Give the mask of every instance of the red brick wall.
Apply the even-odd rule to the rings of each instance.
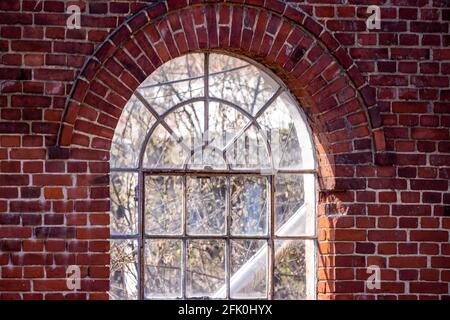
[[[448,298],[450,278],[450,196],[448,189],[450,170],[450,22],[449,0],[315,0],[284,2],[266,0],[232,1],[205,1],[170,0],[156,4],[149,1],[87,1],[10,0],[0,2],[0,223],[0,299],[107,298],[109,250],[108,150],[121,109],[135,88],[163,62],[190,51],[219,49],[248,56],[270,68],[283,79],[305,109],[314,134],[320,168],[318,298],[397,299]],[[80,292],[69,292],[66,285],[67,265],[80,265],[83,278]],[[69,4],[78,4],[82,9],[81,30],[67,30],[65,12]],[[365,25],[367,5],[381,6],[381,30],[368,31]],[[369,265],[381,266],[382,285],[380,290],[368,290],[365,285]]]

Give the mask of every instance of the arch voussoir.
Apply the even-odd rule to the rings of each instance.
[[[87,63],[76,84],[67,107],[59,142],[61,146],[80,145],[81,137],[88,140],[88,149],[104,148],[108,143],[99,143],[99,139],[109,139],[123,107],[136,88],[156,69],[163,63],[187,53],[208,50],[217,50],[245,56],[267,67],[280,77],[304,108],[314,133],[328,157],[329,166],[333,166],[337,159],[350,159],[341,155],[362,152],[375,154],[385,149],[384,136],[373,89],[366,85],[364,79],[348,54],[328,31],[306,14],[276,1],[265,1],[261,8],[248,1],[244,4],[231,2],[217,4],[211,3],[188,3],[184,1],[169,1],[148,6],[129,19],[108,38]],[[355,140],[367,139],[369,143],[354,144]],[[360,158],[366,160],[365,155]]]

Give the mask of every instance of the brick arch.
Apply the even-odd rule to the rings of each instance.
[[[136,88],[157,68],[166,61],[187,53],[209,50],[228,52],[245,56],[267,67],[280,77],[298,100],[306,113],[313,132],[318,154],[322,190],[347,188],[336,179],[335,165],[344,164],[372,163],[376,154],[384,151],[384,136],[373,90],[368,86],[350,57],[329,32],[309,16],[278,1],[264,1],[264,7],[236,2],[199,4],[189,5],[184,1],[170,0],[150,5],[134,15],[112,33],[87,62],[74,86],[66,108],[58,142],[59,147],[70,146],[70,157],[77,159],[106,161],[109,156],[109,150],[115,127],[125,104]]]

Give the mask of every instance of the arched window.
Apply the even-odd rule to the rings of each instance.
[[[300,107],[279,80],[253,63],[227,55],[214,53],[194,53],[166,62],[141,84],[125,107],[115,132],[111,153],[111,261],[110,294],[112,299],[201,298],[311,299],[315,297],[315,164],[311,137]]]

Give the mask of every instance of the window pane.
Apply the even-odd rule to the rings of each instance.
[[[210,96],[227,100],[243,108],[251,114],[255,114],[270,98],[276,91],[279,87],[277,83],[269,76],[256,67],[244,61],[227,55],[211,54],[209,64],[210,73],[209,84],[209,88]]]
[[[177,137],[182,138],[184,143],[189,149],[193,149],[196,147],[200,147],[203,145],[204,127],[204,102],[196,102],[196,103],[183,106],[170,113],[165,119],[166,122],[173,131]]]
[[[242,177],[231,177],[231,214],[232,218],[231,233],[234,235],[263,235],[267,233],[267,179],[263,177],[257,177],[246,176]]]
[[[142,159],[142,169],[156,169],[163,175],[146,174],[138,190],[138,172],[112,171],[110,184],[111,202],[111,234],[123,236],[121,240],[112,239],[111,244],[111,299],[138,299],[142,293],[148,299],[182,298],[182,286],[186,284],[186,297],[226,298],[227,290],[226,278],[230,280],[230,297],[237,299],[268,298],[269,282],[274,284],[274,299],[302,299],[314,297],[315,283],[315,242],[291,237],[312,236],[316,235],[315,214],[315,176],[311,174],[279,174],[277,170],[315,169],[314,150],[306,119],[296,101],[286,91],[266,105],[281,86],[265,72],[243,60],[210,52],[207,65],[204,53],[195,53],[173,59],[159,68],[141,84],[124,109],[117,126],[111,147],[111,168],[138,168]],[[229,171],[229,175],[203,173],[174,175],[173,169],[206,171],[213,170]],[[273,205],[275,239],[248,239],[260,236],[269,236],[270,209]],[[270,262],[268,242],[274,240],[275,257]],[[250,170],[259,174],[232,174],[238,170]],[[269,278],[269,267],[273,262],[274,278]],[[138,200],[143,201],[142,216],[138,210]],[[143,243],[133,239],[132,235],[144,237]],[[277,173],[267,178],[265,172]],[[156,118],[152,108],[162,117]],[[208,88],[204,87],[207,73]],[[144,199],[138,199],[139,194],[144,194]],[[258,119],[248,119],[258,114]]]
[[[225,234],[225,229],[226,195],[226,181],[225,177],[187,177],[187,225],[189,234]]]
[[[148,298],[174,298],[181,297],[181,241],[177,240],[147,240],[145,243],[145,296]]]
[[[308,294],[307,285],[307,279],[306,279],[308,266],[306,266],[312,262],[311,257],[306,255],[305,247],[306,241],[298,240],[275,240],[275,258],[274,281],[274,298],[277,299],[287,300],[292,299],[306,299]]]
[[[257,120],[265,132],[266,137],[270,142],[274,164],[276,168],[287,168],[292,169],[305,167],[301,146],[304,145],[312,155],[309,143],[309,135],[300,136],[298,132],[303,132],[299,127],[303,121],[301,118],[296,106],[286,93],[282,93],[273,103]],[[305,140],[302,144],[299,140]]]
[[[144,157],[144,167],[149,168],[182,168],[187,155],[187,154],[179,142],[175,141],[174,137],[161,125],[158,125],[148,142]]]
[[[111,147],[111,158],[110,163],[112,168],[137,167],[139,156],[143,141],[147,132],[155,121],[154,117],[150,113],[140,101],[133,96],[125,106],[116,128]]]
[[[193,152],[190,159],[188,163],[188,169],[205,170],[223,170],[227,169],[227,165],[223,157],[223,153],[219,150],[214,148],[199,148]]]
[[[162,114],[176,104],[191,98],[199,97],[204,95],[204,54],[190,54],[172,60],[159,67],[154,73],[141,84],[138,90],[146,99],[149,103],[158,113]]]
[[[111,247],[110,284],[110,289],[109,293],[112,300],[130,300],[139,298],[137,289],[138,283],[138,270],[137,255],[138,245],[136,240],[111,240]]]
[[[275,177],[275,220],[276,234],[279,236],[291,236],[314,235],[315,231],[314,209],[315,183],[314,175],[310,174],[280,174]]]
[[[216,102],[209,102],[209,125],[208,136],[210,145],[223,149],[241,129],[243,129],[246,124],[249,120],[244,115],[244,114],[233,108],[224,104]]]
[[[182,200],[183,178],[179,176],[145,176],[145,228],[147,234],[164,234],[168,235],[177,234],[181,234],[182,230]]]
[[[138,179],[136,173],[118,172],[111,172],[110,179],[111,210],[110,221],[112,234],[137,234],[137,212],[138,200],[136,192],[137,192],[137,183]]]
[[[226,152],[226,158],[232,169],[261,169],[265,170],[270,169],[270,159],[267,152],[266,143],[263,137],[259,133],[257,129],[252,125],[234,142]]]
[[[267,254],[268,250],[267,242],[264,240],[237,240],[231,242],[231,262],[232,274],[230,280],[230,289],[231,297],[240,299],[259,298],[267,298],[267,285],[268,269],[267,264],[268,258]]]
[[[187,246],[187,296],[194,297],[213,296],[221,287],[225,285],[225,241],[219,240],[189,240]]]

